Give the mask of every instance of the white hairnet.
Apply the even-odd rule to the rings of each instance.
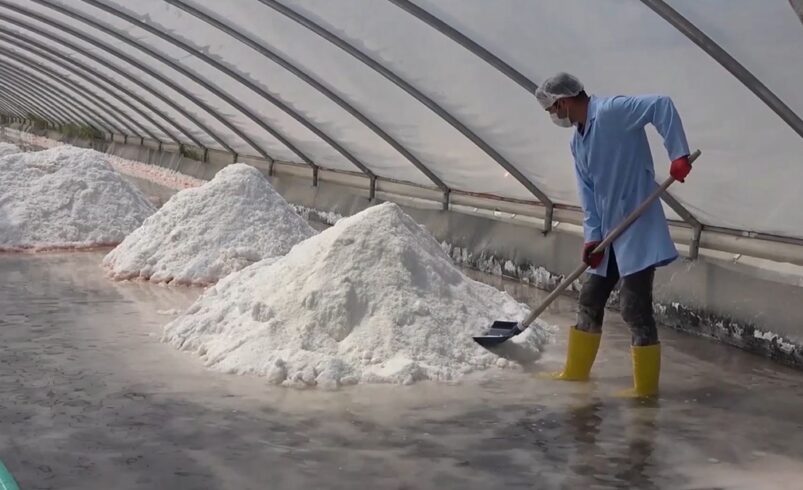
[[[585,89],[581,81],[569,73],[561,72],[554,76],[547,79],[536,89],[535,94],[536,98],[544,109],[551,107],[558,99],[566,97],[572,97],[577,95]]]

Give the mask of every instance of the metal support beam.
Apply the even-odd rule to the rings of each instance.
[[[646,5],[704,51],[727,70],[769,107],[799,135],[803,138],[803,120],[789,107],[756,77],[714,41],[678,12],[662,0],[640,0]]]
[[[696,260],[699,256],[699,252],[701,240],[701,237],[704,226],[700,224],[693,227],[693,234],[689,250],[689,259]]]
[[[369,177],[374,173],[363,163],[336,141],[303,116],[277,97],[268,92],[255,82],[209,55],[163,30],[142,21],[114,7],[109,6],[95,0],[83,0],[84,2],[122,19],[167,41],[193,55],[237,81],[290,116],[327,143]],[[316,165],[310,159],[285,136],[266,123],[257,115],[252,113],[245,108],[237,107],[245,114],[261,127],[280,141],[309,165]]]
[[[225,22],[179,0],[166,0],[166,2],[179,8],[208,24],[222,31],[279,65],[309,85],[345,110],[386,142],[423,173],[439,188],[446,192],[449,188],[446,184],[406,148],[348,102],[300,68],[255,39],[244,34],[239,30],[229,25]]]
[[[56,21],[48,17],[7,2],[0,0],[0,6],[18,14],[31,18],[55,28],[59,32],[67,33],[102,50],[119,59],[128,66],[132,66],[149,75],[183,96],[215,118],[224,123],[227,127],[231,124],[213,109],[195,97],[180,86],[158,72],[121,51],[113,48],[90,36],[65,24]],[[202,129],[223,148],[230,152],[234,151],[229,144],[214,132],[201,123],[197,122]],[[170,101],[169,97],[164,97],[165,102],[183,114],[187,113],[174,102]],[[138,78],[127,72],[126,77],[133,79]],[[6,16],[3,20],[11,21]],[[42,29],[32,29],[37,32]],[[12,22],[19,25],[24,23]],[[197,121],[190,116],[190,120]]]
[[[129,116],[117,111],[105,101],[102,101],[89,91],[56,71],[46,67],[42,64],[30,59],[15,52],[4,49],[0,49],[0,54],[7,57],[15,60],[30,69],[41,73],[54,80],[60,85],[67,87],[72,91],[93,102],[97,105],[100,110],[107,109],[109,117],[117,121],[122,126],[119,126],[99,113],[97,113],[99,118],[122,133],[126,132],[120,128],[124,127],[133,133],[138,134],[136,130],[121,119]]]
[[[479,57],[495,68],[533,95],[538,85],[501,59],[459,31],[422,8],[407,0],[387,0],[425,23]]]
[[[49,104],[43,101],[40,95],[28,84],[24,82],[20,83],[19,79],[15,79],[4,67],[0,67],[0,81],[4,83],[3,92],[9,100],[14,102],[16,107],[22,110],[27,119],[31,114],[42,118],[48,120],[54,119],[63,120],[64,116]]]
[[[0,26],[0,40],[41,57],[98,87],[128,107],[166,135],[176,143],[180,142],[169,130],[155,120],[147,113],[143,111],[117,93],[97,81],[101,80],[115,89],[131,97],[133,94],[113,80],[109,79],[102,74],[93,71],[91,77],[83,71],[75,68],[80,65],[69,57],[67,61],[51,54],[51,50],[45,45],[25,36],[18,35],[14,37],[6,34],[13,32]],[[19,40],[26,37],[25,41]],[[136,96],[132,97],[136,100]]]
[[[74,116],[67,115],[61,108],[56,106],[49,97],[50,93],[40,91],[36,85],[25,81],[15,75],[5,66],[0,67],[0,78],[12,87],[18,93],[27,93],[39,103],[40,107],[46,108],[53,115],[45,118],[56,122],[63,123],[73,120]]]
[[[44,0],[30,0],[85,24],[128,45],[137,49],[187,77],[250,118],[255,123],[261,126],[265,124],[253,117],[253,113],[229,95],[215,87],[202,77],[187,69],[175,61],[150,48],[143,43],[124,34],[119,30],[101,23],[78,12],[67,8],[59,4]],[[269,159],[273,158],[266,151],[249,136],[226,118],[198,98],[192,97],[193,103],[203,108],[231,131],[262,156]],[[172,87],[177,86],[171,82]],[[233,148],[228,150],[234,152]]]
[[[40,86],[46,91],[52,91],[62,97],[70,104],[81,108],[80,113],[91,114],[92,118],[98,126],[108,131],[118,131],[122,132],[119,127],[94,109],[89,107],[73,95],[61,89],[47,79],[24,70],[16,65],[7,63],[3,66],[8,69],[14,69],[16,74],[30,79],[34,83]],[[41,67],[36,64],[25,62],[21,62],[26,68],[35,72],[47,74],[41,70]],[[0,56],[6,56],[11,59],[15,59],[7,55],[7,53],[0,51]],[[54,78],[51,74],[48,78]],[[85,114],[84,119],[88,119]]]
[[[32,99],[33,96],[21,89],[14,83],[9,82],[5,77],[0,77],[0,79],[4,84],[4,96],[9,103],[13,104],[13,107],[17,108],[17,112],[27,119],[32,115],[45,119],[49,119],[53,116],[41,108],[41,103],[38,103]]]
[[[386,78],[413,97],[451,125],[472,142],[503,168],[537,198],[546,209],[547,218],[545,222],[544,232],[548,233],[552,227],[554,207],[554,203],[547,195],[525,176],[511,163],[476,134],[434,101],[400,77],[394,72],[328,30],[283,4],[274,0],[259,0],[259,2],[271,8],[315,33],[362,62]]]
[[[67,48],[68,53],[60,52],[46,45],[39,43],[33,38],[11,30],[2,29],[3,31],[24,41],[32,46],[36,46],[53,53],[57,57],[97,76],[111,85],[110,79],[87,65],[80,62],[73,56],[67,54],[78,53],[125,78],[138,87],[170,106],[190,121],[197,127],[212,137],[212,133],[210,132],[190,114],[180,106],[160,92],[145,84],[137,78],[113,65],[104,59],[83,48],[60,37],[54,35],[31,24],[0,14],[0,19],[29,31]],[[113,87],[128,95],[172,125],[199,147],[204,145],[182,126],[167,116],[147,101],[138,97],[132,92],[115,83]]]
[[[375,200],[376,192],[377,179],[375,176],[370,179],[369,186],[369,201],[372,202]]]
[[[0,92],[0,102],[3,104],[0,104],[6,111],[6,117],[7,121],[13,122],[14,118],[19,114],[19,110],[11,101],[6,98],[6,94]]]
[[[99,131],[105,130],[108,131],[113,131],[114,126],[109,124],[107,120],[95,111],[76,98],[69,95],[61,89],[44,79],[23,70],[15,65],[6,63],[1,69],[13,72],[16,75],[26,80],[27,83],[40,87],[44,92],[52,92],[62,99],[62,103],[72,108],[74,113],[80,115],[79,120]],[[93,116],[88,118],[87,114]],[[90,123],[92,120],[94,124]]]
[[[65,86],[68,82],[73,87],[79,87],[73,90],[79,91],[90,100],[95,101],[96,105],[115,109],[115,112],[138,127],[150,137],[157,139],[150,131],[123,111],[120,110],[104,100],[102,101],[92,92],[82,86],[75,81],[67,77],[62,76]],[[47,59],[58,66],[72,73],[76,73],[65,63],[55,60],[50,59],[40,54],[35,53],[35,51],[27,47],[26,48],[23,43],[21,49],[28,53],[33,53],[43,58]],[[28,55],[23,55],[15,51],[8,51],[2,48],[2,52],[12,52],[37,65],[43,65],[40,61],[32,58]],[[18,47],[18,41],[7,39],[5,35],[0,35],[0,40]],[[81,76],[89,82],[102,87],[89,77]],[[132,128],[126,124],[126,128]],[[93,95],[91,97],[85,94]]]

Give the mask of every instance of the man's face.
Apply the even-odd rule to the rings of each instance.
[[[553,105],[546,109],[549,114],[555,114],[559,118],[564,118],[568,117],[568,105],[566,99],[558,99]]]

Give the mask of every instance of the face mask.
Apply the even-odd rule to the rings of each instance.
[[[560,109],[558,109],[554,112],[549,114],[553,123],[560,127],[567,128],[571,127],[573,125],[567,114],[564,118],[559,116]]]
[[[554,113],[550,113],[550,117],[553,123],[560,127],[567,128],[571,127],[573,125],[571,121],[567,116],[562,118],[558,116],[556,112]]]

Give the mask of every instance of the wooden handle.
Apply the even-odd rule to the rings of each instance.
[[[591,253],[601,253],[632,224],[637,219],[641,216],[648,207],[652,205],[675,180],[671,175],[644,201],[633,211],[615,228],[607,235],[604,239]],[[537,308],[535,308],[519,327],[522,330],[526,329],[540,314],[544,312],[555,299],[577,279],[585,272],[588,267],[585,263],[582,263],[553,290]],[[691,154],[689,160],[691,164],[700,156],[701,152],[698,148]]]

